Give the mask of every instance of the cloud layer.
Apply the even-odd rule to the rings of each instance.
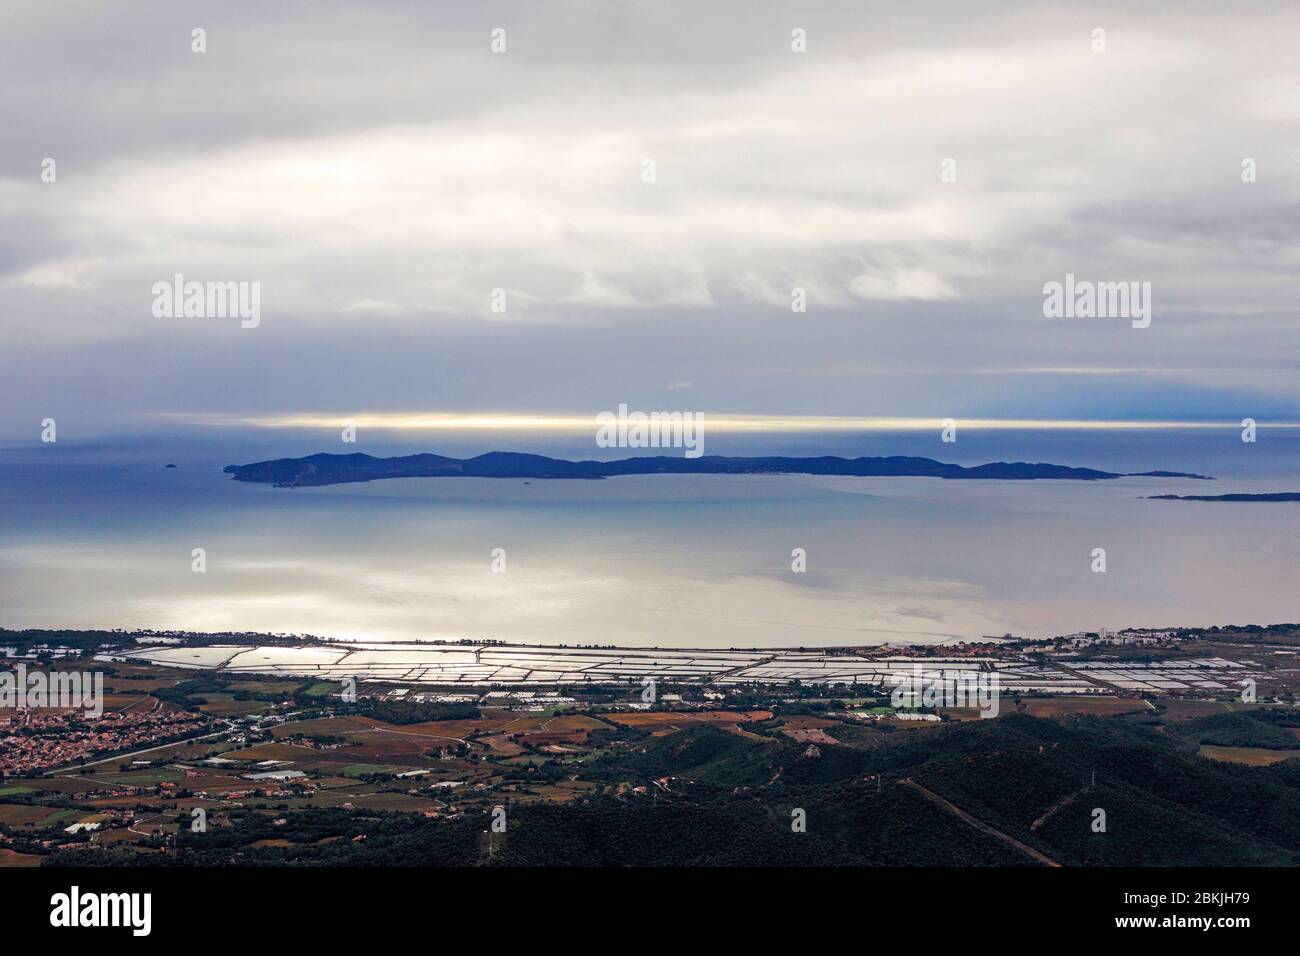
[[[1300,261],[1300,63],[1293,50],[1300,12],[1187,4],[972,10],[968,4],[591,4],[552,5],[133,4],[127,13],[93,4],[10,4],[0,49],[0,368],[5,384],[0,434],[27,435],[48,414],[115,431],[162,412],[251,413],[492,409],[583,414],[627,402],[745,413],[1049,418],[1294,416],[1300,408],[1295,278]],[[1069,272],[1095,280],[1152,282],[1153,327],[1134,331],[1125,320],[1045,320],[1041,287]],[[222,319],[155,319],[149,289],[179,273],[194,279],[261,282],[263,322],[256,330]],[[206,29],[207,53],[190,52],[193,28]],[[793,29],[806,30],[807,53],[791,52]],[[57,161],[57,182],[41,182],[44,158]],[[489,49],[496,27],[506,30],[506,53]],[[791,312],[792,290],[804,290],[807,312]],[[1245,159],[1255,161],[1257,182],[1241,181]]]

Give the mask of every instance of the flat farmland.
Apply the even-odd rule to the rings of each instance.
[[[29,867],[40,866],[43,858],[37,855],[25,854],[8,849],[0,849],[0,868],[17,867]]]
[[[369,729],[380,723],[369,718],[347,716],[349,717],[326,717],[283,724],[272,729],[272,735],[277,741],[294,735],[317,736],[341,736],[351,731]]]
[[[508,734],[523,734],[554,733],[565,734],[578,733],[585,734],[593,730],[608,729],[610,725],[601,720],[581,714],[575,715],[538,716],[532,715],[517,717],[502,725],[497,732]]]
[[[827,718],[809,715],[793,715],[781,718],[782,724],[780,732],[796,741],[832,745],[840,742],[827,732],[827,728],[842,726],[842,722]]]
[[[1025,712],[1037,717],[1051,717],[1083,715],[1111,716],[1150,710],[1149,706],[1142,700],[1111,697],[1086,697],[1061,696],[1049,698],[1036,698],[1022,699],[1022,706]]]
[[[157,698],[153,698],[142,692],[132,693],[114,693],[105,692],[101,701],[105,712],[149,712],[157,708],[160,702]]]
[[[431,737],[437,737],[449,740],[461,740],[474,733],[489,733],[497,731],[513,722],[507,715],[499,717],[482,717],[478,719],[432,721],[414,724],[397,726],[391,725],[382,725],[386,730]]]
[[[232,691],[245,691],[254,693],[281,694],[287,697],[292,695],[295,691],[303,686],[301,681],[293,680],[287,681],[265,680],[246,680],[233,682],[227,686]]]
[[[367,717],[341,717],[306,721],[280,726],[273,733],[279,742],[231,752],[228,756],[255,761],[270,759],[293,760],[298,770],[312,766],[362,764],[399,765],[404,768],[428,767],[436,763],[436,751],[444,751],[464,743],[507,759],[523,754],[521,743],[538,747],[585,747],[589,732],[614,726],[603,720],[582,714],[553,715],[512,713],[498,710],[478,719],[444,720],[402,725],[389,724]],[[318,749],[290,743],[288,738],[296,735],[341,738],[345,745],[336,749]]]
[[[156,698],[150,697],[138,698],[133,702],[122,708],[124,713],[151,713],[155,711],[166,712],[168,706],[167,703]]]
[[[84,801],[87,807],[101,810],[126,808],[138,806],[141,800],[134,796],[122,796],[120,797],[100,797],[90,798]]]
[[[375,774],[393,774],[402,772],[408,768],[401,765],[394,765],[359,763],[345,765],[340,772],[346,777],[360,777]]]
[[[59,809],[46,806],[9,804],[0,804],[0,824],[11,826],[34,826],[41,825],[62,813]]]
[[[629,712],[603,715],[609,720],[624,726],[648,730],[655,736],[662,736],[701,723],[707,723],[724,726],[736,726],[746,722],[767,720],[773,716],[770,710],[743,712],[721,711],[679,712]]]
[[[179,683],[179,679],[163,677],[145,677],[127,678],[115,675],[106,677],[104,683],[104,689],[106,693],[140,696],[146,695],[156,690],[172,687]]]
[[[241,779],[234,775],[222,775],[214,774],[190,778],[186,778],[183,784],[177,784],[191,791],[198,791],[213,792],[231,789],[244,789],[248,787],[250,782]]]
[[[333,763],[373,763],[396,764],[409,768],[430,766],[437,761],[426,754],[437,746],[429,737],[418,735],[407,735],[392,731],[377,729],[369,732],[349,736],[347,745],[337,750],[319,752],[316,759]]]
[[[950,720],[962,721],[977,720],[981,719],[980,709],[973,707],[943,707],[937,709],[940,714]],[[1004,710],[1000,708],[998,714],[1009,712],[1010,708]]]
[[[823,728],[783,728],[781,732],[799,742],[832,745],[840,743],[837,739],[829,735]]]
[[[842,722],[831,718],[809,715],[789,715],[780,718],[783,727],[791,729],[824,729],[828,727],[838,726]]]
[[[556,745],[585,746],[589,732],[601,729],[611,729],[612,725],[585,715],[567,715],[548,717],[530,715],[513,720],[503,725],[490,740],[502,738],[524,740],[530,745],[542,747]]]
[[[595,785],[586,781],[563,781],[555,784],[539,785],[532,788],[536,793],[519,795],[513,799],[520,803],[535,803],[539,802],[556,803],[567,803],[579,797],[590,793],[597,789]]]
[[[1188,719],[1205,716],[1236,712],[1258,708],[1261,705],[1230,701],[1179,699],[1161,700],[1166,716],[1175,719]]]
[[[195,671],[152,665],[139,665],[123,663],[115,663],[111,665],[115,673],[104,675],[105,691],[120,693],[147,693],[162,688],[174,686],[182,681],[194,679]]]
[[[252,746],[224,752],[220,759],[237,760],[244,763],[254,763],[269,760],[297,760],[311,757],[322,751],[303,745],[288,743],[260,743]]]
[[[314,782],[318,790],[323,789],[329,789],[343,787],[356,787],[356,780],[338,775],[315,778]],[[337,772],[338,767],[331,767],[330,772]]]
[[[511,757],[524,753],[524,748],[508,738],[500,735],[491,735],[480,741],[487,745],[495,755],[502,757]]]
[[[175,769],[163,767],[132,772],[118,773],[106,773],[97,775],[97,779],[109,784],[116,784],[140,787],[151,787],[163,782],[179,783],[185,779],[184,773]]]
[[[362,795],[352,801],[355,805],[366,809],[392,811],[415,812],[421,813],[430,809],[440,809],[442,805],[436,800],[418,795],[388,791]]]
[[[1242,764],[1250,766],[1267,766],[1290,759],[1300,759],[1300,750],[1282,750],[1248,747],[1233,747],[1213,745],[1201,745],[1199,752],[1201,756],[1214,760]]]
[[[279,760],[290,761],[285,769],[336,768],[358,763],[397,764],[405,768],[424,767],[436,762],[426,754],[438,744],[432,737],[421,734],[411,734],[381,726],[369,726],[363,729],[335,733],[345,739],[344,745],[335,749],[324,749],[286,743],[262,744],[230,753],[230,757],[248,761]]]
[[[53,777],[42,777],[37,780],[29,780],[23,781],[22,785],[47,792],[66,793],[71,794],[106,788],[113,785],[106,781],[98,779],[96,775],[79,776],[71,775],[62,775]]]
[[[230,744],[222,744],[214,742],[201,742],[197,743],[179,743],[150,751],[146,756],[152,760],[198,760],[221,753],[225,749],[229,749]]]
[[[210,693],[202,695],[206,703],[199,705],[199,710],[206,714],[214,716],[244,716],[263,712],[269,709],[271,705],[267,702],[255,700],[237,700],[232,694],[218,693]]]

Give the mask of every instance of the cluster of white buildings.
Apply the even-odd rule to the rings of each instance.
[[[1158,631],[1131,629],[1115,632],[1102,627],[1097,633],[1080,632],[1062,636],[1064,646],[1074,648],[1100,645],[1127,646],[1152,646],[1171,641],[1176,637],[1175,632],[1166,630]]]

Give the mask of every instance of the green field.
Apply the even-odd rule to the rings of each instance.
[[[232,683],[228,686],[231,691],[243,691],[290,696],[301,686],[300,682],[294,681],[254,680],[247,680]]]
[[[37,805],[8,805],[0,804],[0,823],[9,826],[34,826],[50,816],[52,812],[50,807]]]
[[[184,773],[170,768],[155,768],[155,769],[99,775],[98,779],[114,784],[133,786],[149,786],[164,782],[177,782],[186,778]]]
[[[343,775],[349,777],[359,777],[366,774],[385,773],[400,773],[413,769],[408,766],[400,766],[358,763],[348,765],[341,770]]]
[[[414,812],[421,812],[425,810],[438,807],[439,803],[435,800],[420,796],[402,793],[385,792],[358,796],[351,801],[357,806],[367,809]]]
[[[260,713],[270,709],[271,704],[262,701],[252,700],[237,700],[233,695],[224,693],[209,693],[202,695],[206,702],[198,707],[203,713],[218,716],[243,716]]]

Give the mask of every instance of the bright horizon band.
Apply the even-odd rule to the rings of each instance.
[[[212,413],[162,413],[146,417],[174,424],[225,427],[336,429],[345,421],[369,429],[470,431],[483,430],[573,432],[591,431],[600,425],[597,411],[588,416],[572,414],[539,414],[444,412],[341,412],[332,414],[316,413],[287,413],[264,415],[247,415]],[[894,417],[822,416],[713,413],[699,412],[709,432],[757,432],[924,431],[943,428],[947,419],[934,417]],[[966,418],[952,417],[953,422],[965,429],[998,430],[1122,430],[1233,429],[1243,427],[1241,421],[1154,421]],[[1258,421],[1257,428],[1300,428],[1300,423]]]

